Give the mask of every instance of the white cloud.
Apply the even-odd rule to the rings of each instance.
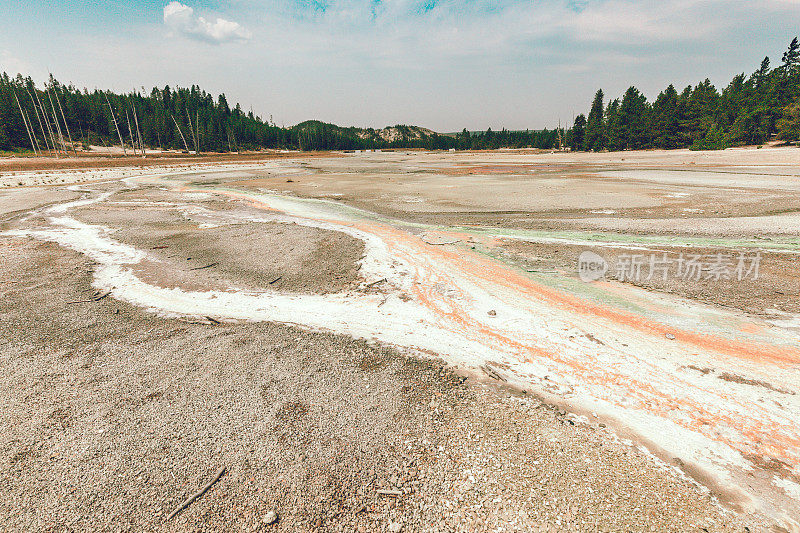
[[[32,74],[30,65],[26,62],[16,57],[9,50],[0,50],[0,72],[4,71],[10,76],[14,76],[19,73],[25,76]]]
[[[550,127],[588,109],[593,93],[601,87],[610,98],[620,96],[632,83],[651,98],[670,83],[681,88],[708,78],[720,88],[736,73],[754,71],[768,53],[775,65],[797,30],[798,0],[572,0],[250,0],[223,2],[162,1],[156,9],[156,23],[141,25],[110,40],[104,32],[80,32],[69,24],[51,34],[46,46],[39,46],[32,28],[22,25],[0,36],[0,68],[28,71],[15,57],[36,66],[56,65],[56,77],[86,86],[126,90],[132,86],[198,85],[215,94],[226,92],[229,102],[239,101],[264,116],[274,115],[278,123],[293,124],[312,117],[341,124],[383,127],[395,123],[416,123],[442,131],[494,128]],[[251,36],[244,28],[217,22],[217,17],[246,24],[253,32],[244,55],[234,42]],[[205,46],[203,54],[196,54],[197,41],[217,43],[228,39],[227,46]],[[166,31],[180,37],[164,47],[160,39]],[[210,14],[200,6],[225,6],[226,11]],[[126,68],[97,70],[97,64],[124,64]],[[42,67],[30,73],[41,81],[48,72]]]
[[[177,1],[173,1],[164,7],[163,14],[164,23],[173,30],[186,36],[215,44],[234,41],[246,41],[252,38],[251,32],[244,28],[239,23],[221,18],[217,18],[213,21],[201,16],[197,16],[192,8]]]

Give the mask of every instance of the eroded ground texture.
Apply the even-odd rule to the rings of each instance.
[[[11,530],[170,529],[429,531],[463,530],[794,531],[800,527],[800,266],[800,152],[768,147],[712,153],[658,152],[607,154],[452,153],[388,152],[240,161],[186,162],[131,168],[24,171],[0,174],[1,398],[0,442],[2,526]],[[587,250],[606,261],[608,272],[593,281],[580,280],[577,260]],[[168,513],[224,467],[228,470],[208,492],[171,520]]]

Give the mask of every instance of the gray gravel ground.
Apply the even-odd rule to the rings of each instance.
[[[8,531],[81,531],[96,530],[257,531],[759,531],[765,528],[721,508],[697,486],[656,465],[646,455],[617,441],[600,424],[577,425],[561,412],[536,400],[456,375],[439,362],[406,357],[393,350],[338,336],[269,323],[209,325],[162,319],[109,298],[87,304],[65,304],[91,296],[91,262],[54,244],[0,237],[0,525]],[[169,512],[224,467],[229,471],[202,497],[169,522]],[[278,512],[278,522],[266,525],[268,511]],[[378,490],[399,491],[399,496],[379,496]]]
[[[22,213],[44,206],[76,199],[80,197],[80,193],[63,189],[58,189],[42,187],[32,187],[7,190],[0,190],[0,216],[5,217],[10,215]]]
[[[164,287],[179,287],[190,290],[225,290],[231,287],[256,290],[268,288],[296,292],[333,293],[356,287],[358,280],[358,263],[364,252],[363,242],[340,232],[307,227],[292,223],[260,222],[243,222],[238,218],[225,216],[233,212],[264,218],[265,213],[251,209],[237,201],[221,200],[213,196],[194,200],[189,208],[180,194],[147,188],[115,193],[109,201],[75,210],[70,214],[87,223],[115,227],[114,239],[146,251],[153,260],[142,262],[135,270],[140,279]]]

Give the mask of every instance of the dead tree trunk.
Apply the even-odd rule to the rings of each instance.
[[[177,128],[182,139],[187,153],[189,152],[187,143],[186,142],[185,138],[174,116],[170,115]]]
[[[77,152],[74,144],[72,140],[70,131],[60,101],[58,94],[58,92],[54,90],[55,96],[56,94],[56,99],[62,118],[64,122],[65,128],[67,131],[69,141],[71,146],[72,146],[74,155],[77,157]]]
[[[119,139],[122,146],[124,156],[128,155],[127,154],[125,146],[119,129],[114,110],[110,103],[108,98],[107,93],[104,93],[107,101],[116,130],[118,134]]]
[[[47,139],[47,133],[44,127],[37,107],[36,102],[33,98],[33,96],[28,89],[29,98],[30,97],[33,105],[36,117],[41,129],[46,148],[49,152],[50,148],[49,143]]]
[[[38,155],[36,149],[30,129],[28,125],[28,121],[26,119],[24,112],[18,99],[15,90],[14,92],[14,96],[22,117],[23,122],[31,144],[32,149],[35,155]]]
[[[52,149],[53,153],[57,159],[59,156],[58,151],[53,131],[46,113],[38,94],[34,89],[37,100],[39,104],[39,108],[41,112],[49,133]]]
[[[61,130],[60,125],[55,107],[51,93],[49,87],[47,93],[51,104],[51,108],[54,121],[59,139],[60,144],[62,149],[68,158],[68,152],[66,148],[66,144]]]
[[[134,115],[137,133],[138,138],[139,142],[139,146],[143,159],[146,155],[141,134],[139,127],[138,118],[136,110],[135,105],[134,105],[132,110]]]
[[[131,126],[128,109],[126,107],[126,120],[128,125],[129,133],[132,145],[133,153],[135,157],[136,155],[136,143]]]
[[[186,111],[187,119],[189,123],[190,130],[194,144],[196,154],[198,153],[198,149],[197,140],[195,133],[194,128],[192,124],[190,115],[187,107]]]

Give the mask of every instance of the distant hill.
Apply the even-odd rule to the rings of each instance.
[[[297,134],[302,149],[316,149],[320,146],[328,146],[332,144],[353,149],[366,148],[417,147],[426,148],[436,144],[437,138],[440,142],[444,140],[441,135],[429,129],[417,126],[400,125],[388,126],[382,129],[350,127],[344,127],[315,120],[309,120],[296,125],[290,129]]]
[[[362,131],[359,135],[363,138],[371,138],[380,139],[389,143],[398,142],[407,142],[423,140],[428,137],[439,135],[439,134],[429,129],[417,126],[397,125],[377,130],[371,128]]]

